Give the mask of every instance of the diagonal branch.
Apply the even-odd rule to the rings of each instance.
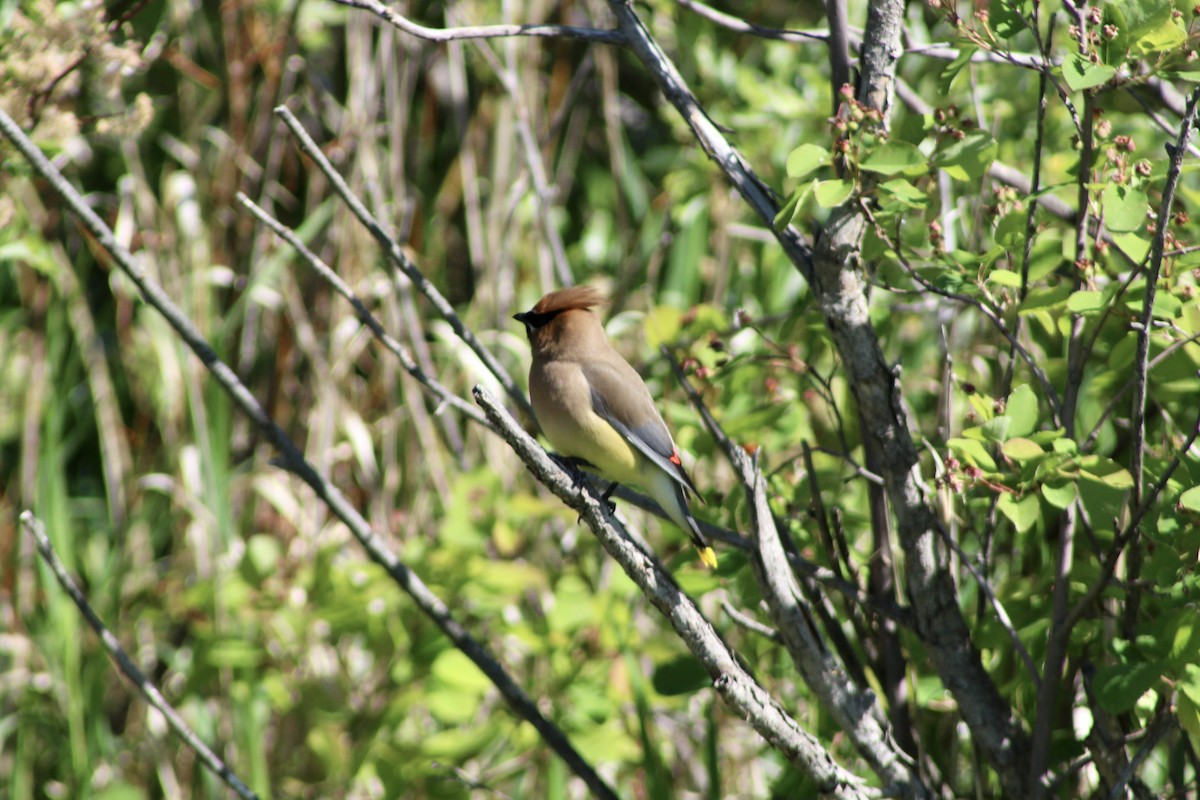
[[[485,389],[476,386],[473,394],[492,423],[538,481],[581,515],[605,549],[667,620],[712,678],[714,687],[731,709],[750,723],[770,745],[781,752],[793,765],[818,783],[822,792],[832,797],[857,798],[872,795],[860,778],[834,762],[830,754],[781,707],[742,666],[742,662],[685,593],[655,559],[641,550],[607,509],[606,503],[584,486],[577,484],[512,418]]]
[[[156,686],[138,667],[93,608],[62,562],[48,536],[43,523],[28,510],[20,514],[20,522],[33,537],[38,551],[63,589],[77,606],[85,619],[100,638],[102,645],[116,663],[121,673],[130,680],[148,703],[162,714],[171,728],[197,756],[203,765],[233,790],[238,796],[247,800],[257,800],[258,795],[248,788],[204,742],[162,695]]]
[[[379,564],[451,641],[487,675],[516,714],[533,725],[547,743],[585,783],[596,797],[616,799],[616,794],[572,746],[564,733],[541,713],[533,699],[528,696],[481,641],[477,640],[451,613],[446,604],[415,573],[390,550],[355,507],[306,460],[301,450],[270,416],[228,365],[220,359],[203,335],[159,285],[152,280],[75,189],[1,108],[0,131],[13,143],[38,174],[46,180],[136,287],[146,302],[158,311],[210,372],[232,401],[282,454],[281,465],[305,482],[360,542],[372,560]]]
[[[751,560],[756,580],[784,644],[805,681],[816,694],[879,777],[886,783],[898,789],[901,796],[923,798],[929,794],[911,760],[888,735],[886,718],[874,694],[854,684],[820,639],[807,606],[803,603],[768,502],[765,481],[757,460],[729,438],[703,402],[674,359],[669,359],[678,380],[701,415],[705,425],[733,468],[746,495],[750,518]]]
[[[448,301],[408,256],[398,241],[389,234],[355,194],[291,112],[284,106],[278,106],[275,111],[296,138],[303,152],[313,160],[354,215],[378,242],[385,255],[400,272],[409,279],[499,382],[511,400],[530,418],[534,417],[531,405],[523,392],[512,379],[508,372],[465,324]]]
[[[624,45],[624,39],[619,31],[566,25],[539,25],[505,24],[443,28],[426,27],[413,22],[377,0],[332,0],[339,4],[368,11],[406,33],[426,40],[441,42],[458,40],[515,37],[539,37],[572,38],[598,43],[617,45]]]

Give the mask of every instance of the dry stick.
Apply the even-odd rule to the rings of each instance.
[[[801,603],[800,590],[790,569],[767,499],[765,481],[757,461],[726,435],[676,361],[668,356],[668,360],[693,405],[736,473],[746,495],[749,512],[752,548],[751,560],[756,580],[784,644],[805,681],[880,778],[903,796],[921,798],[930,796],[911,759],[888,734],[886,718],[873,693],[847,680],[845,669],[836,662],[819,637],[808,608]]]
[[[713,8],[697,0],[677,0],[678,5],[689,10],[706,19],[730,30],[769,39],[798,43],[823,43],[829,40],[830,35],[828,31],[811,31],[771,28],[755,24]]]
[[[120,671],[131,681],[147,702],[162,714],[171,728],[198,756],[203,765],[233,790],[238,796],[247,800],[257,800],[258,795],[248,788],[224,762],[214,753],[165,699],[151,680],[141,671],[92,607],[84,594],[69,574],[50,541],[42,522],[27,510],[21,513],[20,522],[34,539],[39,553],[61,586],[74,602],[87,622],[100,638],[102,645],[116,663]]]
[[[584,519],[604,548],[669,622],[713,680],[713,685],[724,701],[797,768],[817,782],[822,792],[833,797],[856,798],[878,796],[878,790],[867,789],[863,780],[839,765],[812,735],[800,727],[742,666],[740,660],[686,594],[649,554],[644,553],[630,538],[621,523],[608,512],[607,504],[586,487],[576,483],[513,419],[484,388],[477,386],[473,394],[494,426],[535,477]]]
[[[553,219],[552,208],[553,192],[536,136],[534,135],[529,108],[513,71],[504,65],[486,42],[478,41],[476,46],[510,96],[516,109],[516,129],[531,178],[538,207],[538,214],[554,265],[555,278],[561,287],[574,285],[574,277],[568,262],[561,234]],[[546,286],[547,292],[554,287]]]
[[[625,44],[620,31],[563,25],[533,25],[507,24],[445,28],[426,27],[410,21],[390,7],[375,0],[334,0],[336,3],[369,11],[404,32],[431,41],[444,41],[528,36],[539,37],[573,38],[598,43],[617,45]]]
[[[440,407],[446,405],[451,406],[476,422],[487,426],[487,420],[479,409],[452,392],[421,369],[405,346],[390,335],[362,301],[340,277],[301,241],[297,235],[257,205],[240,191],[236,196],[238,202],[280,238],[289,244],[307,264],[341,296],[351,304],[359,319],[397,360],[403,368],[437,399]]]
[[[293,114],[284,106],[278,106],[275,111],[296,138],[302,151],[312,159],[330,182],[335,191],[359,221],[370,232],[393,265],[400,270],[427,299],[451,327],[459,338],[475,353],[504,389],[509,398],[530,418],[534,418],[532,407],[523,392],[491,352],[480,343],[473,333],[463,322],[446,299],[411,260],[397,241],[391,237],[350,188],[343,177],[339,174]]]
[[[191,320],[186,317],[159,285],[153,282],[125,248],[61,173],[53,166],[7,114],[0,110],[0,130],[53,188],[139,290],[144,300],[158,311],[205,366],[238,407],[247,415],[282,455],[282,466],[304,481],[357,538],[373,561],[381,565],[462,653],[468,656],[490,679],[514,711],[532,725],[598,798],[617,798],[615,793],[573,748],[561,730],[541,714],[536,705],[486,648],[455,619],[443,601],[385,545],[367,522],[336,487],[326,481],[305,458],[294,442],[272,419],[233,371],[221,360]]]

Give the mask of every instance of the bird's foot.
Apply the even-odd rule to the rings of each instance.
[[[614,502],[610,499],[612,495],[618,487],[620,483],[612,482],[601,496],[601,499],[606,502],[609,514],[615,513],[616,507]]]
[[[572,480],[576,487],[581,487],[587,478],[580,467],[588,464],[585,460],[570,456],[565,456],[554,453],[549,453],[550,458],[571,476]]]

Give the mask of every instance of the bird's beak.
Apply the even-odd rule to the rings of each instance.
[[[513,315],[513,319],[520,322],[528,328],[529,326],[527,320],[529,312],[524,312]]]

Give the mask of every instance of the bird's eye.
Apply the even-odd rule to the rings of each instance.
[[[558,312],[540,313],[530,311],[515,315],[514,319],[523,323],[530,332],[541,328],[557,315]]]

